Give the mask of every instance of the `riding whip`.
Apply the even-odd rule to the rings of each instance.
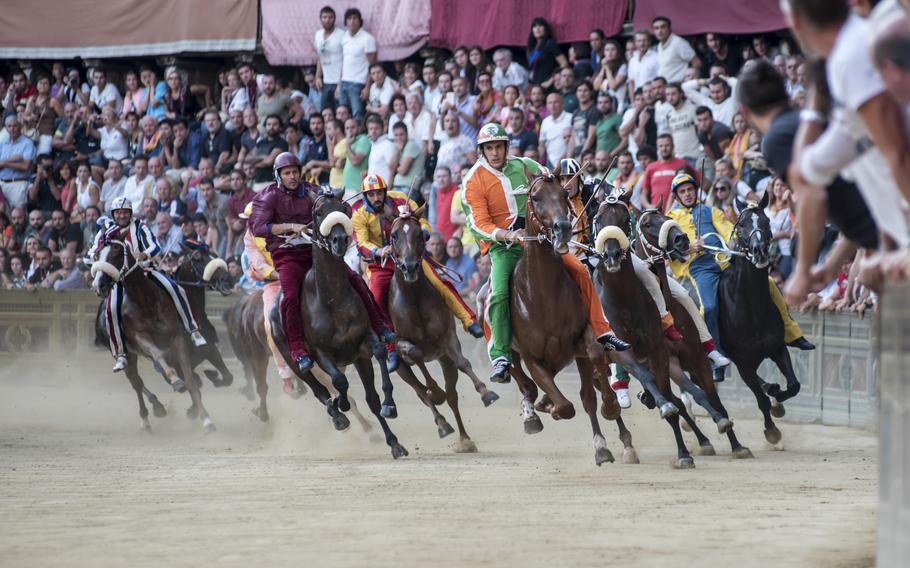
[[[603,185],[606,181],[607,173],[611,170],[618,160],[618,156],[614,156],[613,160],[605,172],[604,175],[595,187],[595,188],[588,200],[583,207],[583,211],[586,211],[589,205],[595,198]],[[581,218],[581,216],[578,216],[572,226],[572,230],[573,234],[578,222]],[[613,187],[611,183],[611,187]]]

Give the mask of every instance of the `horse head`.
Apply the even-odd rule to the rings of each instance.
[[[129,273],[136,262],[125,243],[117,238],[118,234],[113,234],[104,238],[102,246],[93,260],[91,267],[91,274],[93,278],[92,287],[99,296],[106,296],[115,283],[119,282]]]
[[[690,245],[689,238],[675,221],[661,213],[661,209],[648,209],[641,212],[638,219],[637,231],[646,255],[650,256],[666,254],[672,260],[683,261],[687,258]]]
[[[232,288],[232,280],[226,262],[217,256],[207,245],[193,241],[181,244],[182,252],[176,276],[179,281],[212,289],[224,295],[230,295]]]
[[[555,176],[546,171],[538,174],[532,174],[526,169],[526,174],[529,179],[528,190],[527,213],[528,231],[530,235],[544,235],[552,244],[555,251],[559,254],[567,254],[572,234],[572,225],[569,219],[569,204],[565,192]]]
[[[334,256],[338,258],[344,258],[350,243],[353,232],[353,227],[350,217],[350,206],[340,199],[331,191],[324,191],[316,197],[313,208],[314,242],[319,246],[327,250]]]
[[[767,268],[771,263],[770,247],[772,240],[770,221],[765,213],[769,198],[767,191],[759,203],[750,202],[741,210],[734,226],[735,249],[742,252],[746,257],[756,268],[761,269]]]
[[[608,272],[616,272],[620,269],[622,261],[626,258],[630,247],[631,221],[629,209],[632,193],[631,189],[621,194],[611,194],[602,201],[593,220],[593,225],[596,232],[595,250],[603,256],[604,266]]]
[[[424,255],[426,238],[419,217],[424,208],[423,206],[415,212],[410,212],[405,205],[404,209],[392,223],[390,233],[390,242],[395,255],[396,270],[400,271],[405,281],[409,283],[417,282],[420,271],[420,264]]]

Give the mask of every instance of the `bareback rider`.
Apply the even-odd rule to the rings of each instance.
[[[583,182],[577,174],[581,167],[575,159],[569,158],[561,160],[559,180],[566,187],[568,199],[573,212],[573,223],[580,217],[575,232],[579,241],[593,246],[592,234],[593,230],[589,221],[596,212],[599,199],[591,199],[597,185],[592,182]],[[647,264],[632,253],[630,256],[635,274],[652,297],[658,309],[660,315],[662,328],[667,338],[673,341],[679,341],[683,338],[674,325],[673,317],[668,309],[657,278],[650,270]],[[594,212],[590,204],[586,209],[585,205],[589,200],[594,206]],[[603,191],[612,186],[604,185]]]
[[[113,219],[105,217],[99,220],[99,228],[94,242],[88,253],[89,258],[94,259],[110,239],[119,239],[125,243],[133,257],[142,264],[160,256],[161,249],[155,236],[143,220],[133,218],[132,203],[127,197],[113,199],[110,209]],[[116,360],[113,371],[117,372],[123,370],[127,363],[127,347],[123,340],[122,319],[123,287],[122,282],[116,282],[112,287],[105,306],[112,354]],[[206,345],[206,341],[200,332],[183,289],[156,268],[150,266],[144,269],[144,273],[156,284],[164,290],[174,303],[184,327],[197,347]]]
[[[542,171],[541,166],[531,159],[508,156],[509,140],[503,127],[494,123],[483,125],[478,135],[478,160],[465,177],[462,195],[462,204],[469,228],[481,244],[482,253],[489,253],[492,266],[490,278],[490,294],[485,315],[491,331],[492,339],[488,349],[493,368],[490,380],[494,382],[506,382],[511,364],[510,281],[515,267],[522,255],[521,239],[524,235],[525,220],[529,181],[525,169],[535,174]],[[616,337],[607,321],[588,271],[573,254],[563,254],[561,258],[569,275],[576,284],[587,307],[590,321],[599,342],[608,350],[628,350],[630,345]]]
[[[312,223],[313,195],[318,195],[321,190],[317,185],[301,181],[301,165],[299,159],[290,152],[283,152],[275,158],[273,169],[275,181],[254,198],[249,227],[254,237],[266,238],[266,249],[270,254],[280,282],[283,294],[280,306],[283,328],[288,340],[290,352],[302,373],[313,367],[313,361],[308,352],[304,341],[300,299],[301,287],[308,272],[312,266],[312,241],[301,233]],[[348,277],[351,285],[364,303],[372,328],[385,344],[395,340],[391,324],[379,309],[362,278],[348,268]]]
[[[688,278],[698,293],[708,330],[716,343],[720,343],[719,335],[718,290],[721,272],[729,265],[726,261],[722,263],[704,249],[705,245],[717,247],[730,241],[734,230],[734,225],[727,220],[719,209],[698,202],[698,186],[696,180],[688,174],[680,173],[675,176],[671,185],[671,193],[679,203],[679,207],[669,210],[668,216],[679,224],[690,240],[692,254],[684,261],[671,261],[670,266],[677,278]],[[790,316],[780,292],[773,280],[769,277],[770,297],[778,309],[784,324],[785,340],[788,345],[804,350],[810,350],[816,347],[804,337],[799,326]]]
[[[380,175],[369,175],[362,182],[362,200],[354,206],[352,220],[358,252],[368,265],[370,289],[381,309],[388,313],[388,296],[396,264],[392,260],[393,249],[390,243],[390,235],[392,223],[403,208],[406,212],[416,212],[419,206],[402,192],[388,190],[386,183]],[[471,309],[467,306],[452,284],[437,273],[435,265],[427,257],[421,260],[422,272],[439,293],[452,313],[462,322],[464,329],[476,337],[483,337],[483,331]],[[419,218],[426,240],[432,228],[425,218]]]

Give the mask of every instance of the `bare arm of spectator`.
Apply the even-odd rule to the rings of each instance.
[[[582,153],[586,151],[595,147],[596,141],[596,124],[591,124],[588,128],[588,133],[585,142],[583,146]]]
[[[82,114],[82,109],[79,109],[74,117],[70,122],[68,126],[67,130],[64,136],[63,143],[66,146],[73,146],[74,142],[74,134],[76,125],[80,118]]]
[[[539,157],[538,162],[542,164],[547,164],[546,146],[542,134],[538,140],[538,151]]]
[[[367,76],[367,82],[364,88],[361,93],[361,100],[368,100],[369,96],[369,92],[373,82],[370,73]],[[368,65],[371,65],[377,61],[377,52],[373,52],[371,53],[367,53],[366,56],[368,61]],[[340,89],[340,82],[339,87]]]
[[[634,134],[634,139],[639,147],[646,143],[646,126],[650,119],[651,111],[648,109],[643,109],[639,114]]]
[[[367,157],[367,153],[359,154],[353,151],[352,146],[353,141],[347,138],[345,138],[346,145],[347,149],[347,160],[351,162],[355,166],[359,166],[363,160]]]
[[[204,107],[200,112],[213,108],[214,104],[210,87],[204,84],[194,84],[190,86],[190,93],[194,96],[202,96],[204,101]]]
[[[216,173],[221,171],[224,165],[230,162],[234,152],[233,147],[229,150],[225,150],[221,152],[215,165],[214,169]]]
[[[706,106],[712,102],[710,98],[706,96],[701,92],[701,88],[705,83],[705,79],[693,79],[682,83],[682,87],[683,91],[687,98],[694,104],[698,106]]]
[[[904,115],[900,106],[888,93],[882,93],[865,102],[858,110],[872,140],[882,153],[888,162],[892,175],[905,199],[910,201],[910,150],[906,134]]]
[[[275,148],[266,156],[260,159],[257,163],[257,167],[263,168],[272,166],[276,157],[283,151],[279,148]]]

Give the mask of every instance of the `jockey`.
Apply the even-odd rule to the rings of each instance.
[[[280,282],[283,295],[280,307],[284,331],[287,338],[291,354],[302,373],[310,370],[314,363],[307,350],[304,339],[300,299],[301,288],[307,273],[312,266],[312,242],[302,233],[312,221],[312,209],[314,201],[309,192],[318,193],[321,188],[308,182],[301,182],[301,165],[299,159],[290,152],[283,152],[275,158],[273,169],[275,181],[255,196],[248,226],[252,236],[266,239],[266,249],[270,254]],[[388,343],[395,339],[391,324],[378,308],[364,281],[359,275],[348,269],[349,282],[364,303],[372,327],[383,342]]]
[[[728,264],[721,265],[712,254],[704,254],[703,245],[719,246],[730,241],[734,228],[719,209],[699,203],[697,198],[698,186],[696,180],[686,173],[676,174],[671,185],[671,192],[681,206],[667,212],[668,217],[676,222],[689,238],[693,253],[684,261],[671,261],[670,266],[677,278],[687,277],[698,293],[708,329],[715,342],[719,342],[718,302],[717,298],[720,275]],[[784,324],[785,340],[788,345],[804,350],[810,350],[816,347],[804,337],[799,326],[790,316],[781,294],[773,280],[769,277],[770,297],[778,309]]]
[[[380,175],[368,175],[362,183],[362,200],[354,206],[352,218],[355,240],[359,254],[368,263],[370,289],[381,309],[388,313],[388,295],[396,264],[390,259],[393,250],[390,244],[390,233],[392,223],[399,213],[399,208],[406,207],[413,213],[419,207],[402,192],[388,190],[386,183]],[[451,284],[437,273],[431,259],[427,256],[421,263],[424,275],[439,293],[452,313],[461,321],[464,329],[476,337],[483,337],[483,331],[474,314]],[[431,228],[426,219],[419,218],[426,239]]]
[[[593,204],[599,201],[590,199],[597,184],[589,182],[582,182],[580,176],[576,176],[581,167],[575,159],[568,158],[560,161],[560,183],[567,184],[568,198],[573,210],[573,220],[581,215],[582,219],[575,231],[581,242],[589,244],[593,242],[590,221],[596,211],[591,212],[591,206],[585,209],[585,204],[590,200]],[[653,299],[658,309],[661,319],[662,328],[667,338],[673,341],[679,341],[683,338],[674,325],[673,316],[669,311],[658,281],[645,262],[633,254],[630,256],[635,273]]]
[[[107,240],[114,238],[122,240],[128,247],[136,260],[143,263],[159,256],[161,249],[154,235],[143,220],[132,218],[132,203],[127,197],[113,199],[110,208],[113,219],[105,217],[99,220],[99,228],[94,243],[86,255],[93,260],[104,247]],[[106,311],[111,350],[116,360],[113,371],[118,372],[124,369],[127,363],[127,348],[123,340],[122,319],[123,286],[121,282],[115,282],[107,298]],[[198,347],[206,345],[206,341],[200,332],[183,289],[157,269],[148,267],[144,273],[155,283],[164,290],[174,303],[185,329],[189,333],[194,345]]]
[[[275,344],[271,332],[271,324],[269,315],[281,290],[277,272],[272,261],[271,255],[266,249],[266,239],[253,236],[249,229],[244,235],[244,249],[248,262],[246,273],[253,280],[264,283],[262,290],[263,310],[263,317],[266,334],[266,338],[277,368],[279,376],[282,380],[282,387],[284,392],[293,398],[300,397],[294,385],[294,375]],[[252,202],[249,202],[239,217],[248,220],[252,213]]]
[[[533,173],[542,172],[541,166],[531,159],[508,156],[508,135],[500,124],[488,123],[481,128],[478,135],[478,160],[463,179],[462,203],[468,226],[479,242],[483,253],[489,253],[492,266],[490,278],[490,293],[485,314],[492,336],[488,349],[493,368],[490,381],[507,383],[511,360],[510,283],[514,268],[522,254],[521,239],[524,233],[528,182],[526,169]],[[617,337],[608,323],[588,272],[574,254],[565,254],[561,257],[568,273],[578,286],[588,310],[590,322],[599,341],[606,350],[627,350],[631,346]]]

